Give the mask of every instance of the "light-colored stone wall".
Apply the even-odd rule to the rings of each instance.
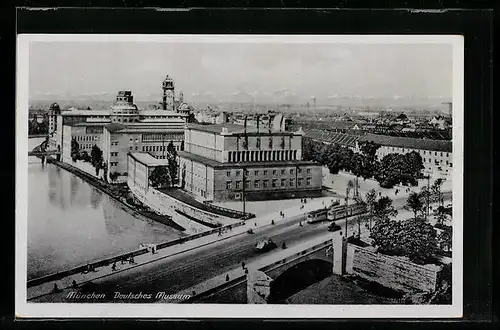
[[[373,281],[387,287],[406,292],[422,291],[427,292],[434,292],[437,288],[437,279],[441,267],[436,265],[419,265],[402,259],[398,257],[389,256],[372,251],[368,248],[363,248],[352,244],[348,244],[347,263],[347,272],[358,276],[370,281]]]

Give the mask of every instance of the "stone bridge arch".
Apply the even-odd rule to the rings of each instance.
[[[270,284],[270,291],[267,303],[271,304],[276,303],[284,303],[287,298],[300,291],[324,279],[333,274],[333,262],[324,258],[307,258],[288,267],[276,277],[275,276]]]

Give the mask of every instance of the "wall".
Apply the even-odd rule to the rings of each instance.
[[[140,186],[134,185],[133,181],[129,178],[127,183],[132,192],[137,199],[157,212],[166,215],[172,216],[175,222],[178,214],[175,210],[178,210],[196,219],[215,225],[219,223],[224,224],[233,224],[236,220],[231,218],[215,214],[197,209],[155,189],[141,189]],[[186,228],[189,226],[188,224],[178,223],[182,226]]]
[[[214,196],[214,169],[211,167],[204,164],[193,161],[189,159],[184,158],[180,158],[180,164],[179,168],[180,174],[179,180],[181,180],[182,172],[185,168],[185,172],[184,181],[185,179],[184,189],[201,198],[207,200],[213,200]]]
[[[385,255],[371,251],[369,248],[363,248],[352,244],[348,244],[347,253],[347,273],[356,275],[367,280],[376,282],[384,286],[397,290],[407,292],[421,291],[432,292],[437,289],[437,279],[441,267],[434,265],[419,265],[394,257]]]
[[[314,165],[301,166],[301,172],[297,174],[297,170],[295,166],[272,167],[262,167],[248,168],[248,172],[245,178],[250,183],[245,189],[247,200],[254,200],[270,198],[279,198],[283,197],[288,198],[306,196],[317,196],[317,192],[321,193],[322,181],[322,171],[320,166]],[[214,201],[238,200],[237,194],[242,192],[243,178],[241,167],[231,169],[215,169],[214,174]],[[236,181],[240,181],[240,189],[236,188]],[[227,182],[231,182],[231,189],[226,188]],[[272,187],[273,179],[276,179],[276,187]],[[296,184],[298,180],[302,178],[300,187]],[[310,178],[310,185],[307,185],[307,178]],[[266,179],[268,183],[266,188],[264,185]],[[308,195],[311,191],[314,195]],[[284,186],[281,185],[283,179]]]

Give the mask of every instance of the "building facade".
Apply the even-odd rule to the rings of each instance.
[[[270,130],[266,129],[260,130],[256,127],[250,127],[245,130],[244,126],[232,124],[220,125],[191,125],[186,128],[184,138],[184,151],[179,152],[181,176],[181,187],[202,199],[215,201],[246,200],[258,200],[314,196],[321,196],[322,179],[321,168],[319,164],[302,160],[302,131],[294,132],[286,132],[280,127]]]
[[[103,152],[103,159],[108,165],[108,175],[114,172],[118,174],[117,182],[122,182],[126,180],[127,174],[127,154],[130,152],[146,152],[152,155],[158,159],[166,159],[168,146],[171,142],[175,149],[179,151],[183,149],[183,143],[185,122],[181,119],[173,119],[169,121],[161,123],[132,123],[127,124],[111,123],[104,127],[104,132],[102,142],[100,147]]]

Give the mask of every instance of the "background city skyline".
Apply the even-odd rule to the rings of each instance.
[[[312,44],[206,43],[41,42],[32,42],[30,46],[30,100],[62,99],[89,100],[112,100],[118,90],[132,90],[136,100],[155,101],[161,97],[161,83],[167,73],[175,79],[177,92],[182,91],[189,102],[279,103],[302,104],[335,104],[345,99],[384,100],[398,104],[421,102],[427,100],[446,101],[452,99],[452,46],[448,44]]]

